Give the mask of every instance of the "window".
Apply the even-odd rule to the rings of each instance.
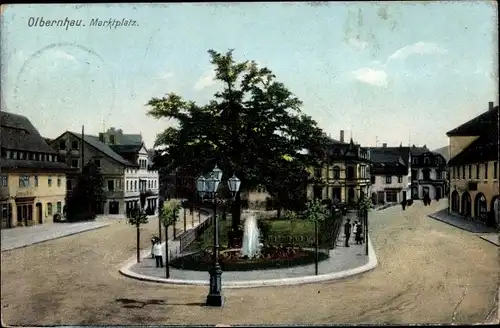
[[[111,135],[109,136],[110,140],[110,144],[114,145],[115,143],[115,136],[113,135]]]
[[[493,165],[493,170],[494,170],[493,174],[493,178],[496,179],[498,178],[498,162],[494,162]]]
[[[101,166],[100,161],[101,160],[98,159],[94,160],[94,164],[98,167],[100,167]]]
[[[66,149],[66,144],[65,140],[60,140],[59,145],[59,149],[64,150]]]
[[[130,181],[127,180],[126,183],[126,191],[129,191],[130,190],[129,186],[130,188]]]
[[[61,185],[61,177],[58,176],[57,179],[57,187],[60,187]]]
[[[428,169],[424,169],[422,173],[423,173],[423,180],[430,180],[430,170]],[[465,171],[465,168],[464,169]]]
[[[78,161],[77,159],[73,159],[71,162],[71,166],[74,168],[77,168],[78,166]]]
[[[38,181],[39,183],[38,176],[34,176],[34,186],[37,187],[38,187]]]
[[[488,179],[488,163],[484,163],[484,178],[485,180]]]
[[[134,191],[137,191],[137,180],[135,180],[134,183]]]
[[[403,181],[403,177],[402,176],[398,176],[398,183],[402,183]]]
[[[425,157],[424,160],[424,164],[429,164],[430,163],[430,159],[427,157]]]
[[[355,170],[354,167],[350,166],[348,166],[347,169],[347,179],[351,180],[355,178],[355,173],[354,175]]]
[[[478,163],[476,166],[476,179],[478,180],[480,176],[480,166]]]
[[[47,206],[47,211],[49,216],[51,216],[53,211],[52,204],[53,203],[48,203]]]
[[[338,179],[336,180],[340,179],[340,168],[338,166],[334,166],[333,171],[333,179]]]
[[[315,168],[314,171],[314,175],[316,178],[320,178],[322,175],[322,169],[320,168]]]
[[[24,158],[24,152],[20,152],[19,155],[19,159],[23,160]]]
[[[62,212],[62,204],[59,200],[59,202],[57,202],[56,206],[56,210],[58,214],[61,214]]]
[[[29,183],[30,181],[29,176],[27,176],[23,175],[25,176],[20,176],[19,179],[19,187],[21,188],[25,188],[29,187]]]
[[[48,186],[51,187],[52,185],[52,177],[50,176],[48,176]]]
[[[386,177],[385,181],[386,179],[386,184],[391,184],[392,182],[392,177],[390,176],[386,176]]]
[[[108,183],[108,191],[114,191],[115,187],[114,189],[114,180],[108,180],[107,185]]]
[[[411,172],[411,177],[412,181],[417,180],[418,180],[418,170],[412,169]]]
[[[371,179],[371,183],[374,184],[375,184],[376,180],[376,176],[372,175],[370,179]]]
[[[471,179],[472,179],[472,165],[468,165],[468,178]]]
[[[7,187],[8,185],[8,176],[6,175],[0,175],[0,187]]]
[[[78,148],[78,141],[72,141],[71,145],[73,146],[71,147],[73,150],[77,150]]]
[[[72,189],[72,180],[68,179],[66,181],[66,187],[67,191],[71,191]]]
[[[418,158],[416,157],[412,157],[412,164],[418,164]]]
[[[150,190],[151,186],[151,180],[148,180],[148,187]]]
[[[455,179],[456,177],[456,168],[454,167],[452,167],[452,178]]]
[[[465,179],[466,177],[466,171],[465,166],[462,166],[462,179]]]

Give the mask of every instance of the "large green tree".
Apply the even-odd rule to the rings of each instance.
[[[235,174],[242,180],[240,191],[262,184],[275,196],[279,195],[282,203],[287,196],[282,186],[287,178],[287,186],[297,186],[303,189],[307,167],[316,165],[322,158],[321,153],[327,138],[313,119],[301,112],[302,102],[282,83],[276,80],[276,76],[268,68],[260,67],[253,61],[235,62],[232,49],[224,54],[212,50],[208,50],[215,72],[215,79],[221,87],[214,95],[212,100],[205,104],[200,104],[182,99],[179,95],[168,93],[163,98],[153,98],[148,103],[149,108],[148,115],[158,119],[175,119],[177,126],[168,128],[157,136],[155,147],[160,147],[162,155],[157,156],[157,160],[167,164],[171,169],[181,167],[196,175],[210,171],[216,163],[224,172],[223,181]],[[241,201],[239,193],[237,193],[232,211],[234,228],[239,225]],[[292,170],[293,174],[286,175],[286,170]],[[293,178],[298,178],[300,183],[294,183]]]
[[[96,215],[96,209],[102,202],[106,201],[106,197],[104,189],[104,180],[99,168],[93,162],[88,162],[83,168],[77,179],[76,185],[67,201],[67,217],[68,221],[77,221],[95,219]]]

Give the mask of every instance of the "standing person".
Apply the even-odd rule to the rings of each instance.
[[[404,199],[401,203],[403,211],[405,211],[406,206],[406,202]]]
[[[347,219],[347,221],[344,225],[345,243],[345,247],[350,247],[349,244],[349,240],[351,233],[351,226],[350,219]]]
[[[163,253],[161,248],[161,244],[160,242],[156,242],[154,246],[154,253],[156,261],[156,267],[159,268],[159,267],[163,268]]]
[[[355,238],[356,244],[362,244],[362,235],[361,237],[362,231],[362,227],[360,223],[358,222],[356,226],[355,233]]]

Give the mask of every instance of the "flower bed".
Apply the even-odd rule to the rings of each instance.
[[[299,266],[308,265],[315,262],[315,251],[289,246],[270,246],[262,246],[261,254],[258,257],[250,259],[241,257],[240,250],[224,250],[220,251],[219,260],[223,271],[248,271],[257,270],[276,269]],[[207,271],[213,263],[211,250],[206,250],[174,259],[170,264],[172,267],[185,270],[200,271]],[[320,261],[325,260],[330,256],[326,253],[320,251],[318,255]]]

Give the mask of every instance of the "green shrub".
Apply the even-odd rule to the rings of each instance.
[[[263,240],[267,240],[268,237],[272,228],[272,224],[267,220],[259,219],[261,220],[257,220],[257,224],[259,229],[261,239]]]

